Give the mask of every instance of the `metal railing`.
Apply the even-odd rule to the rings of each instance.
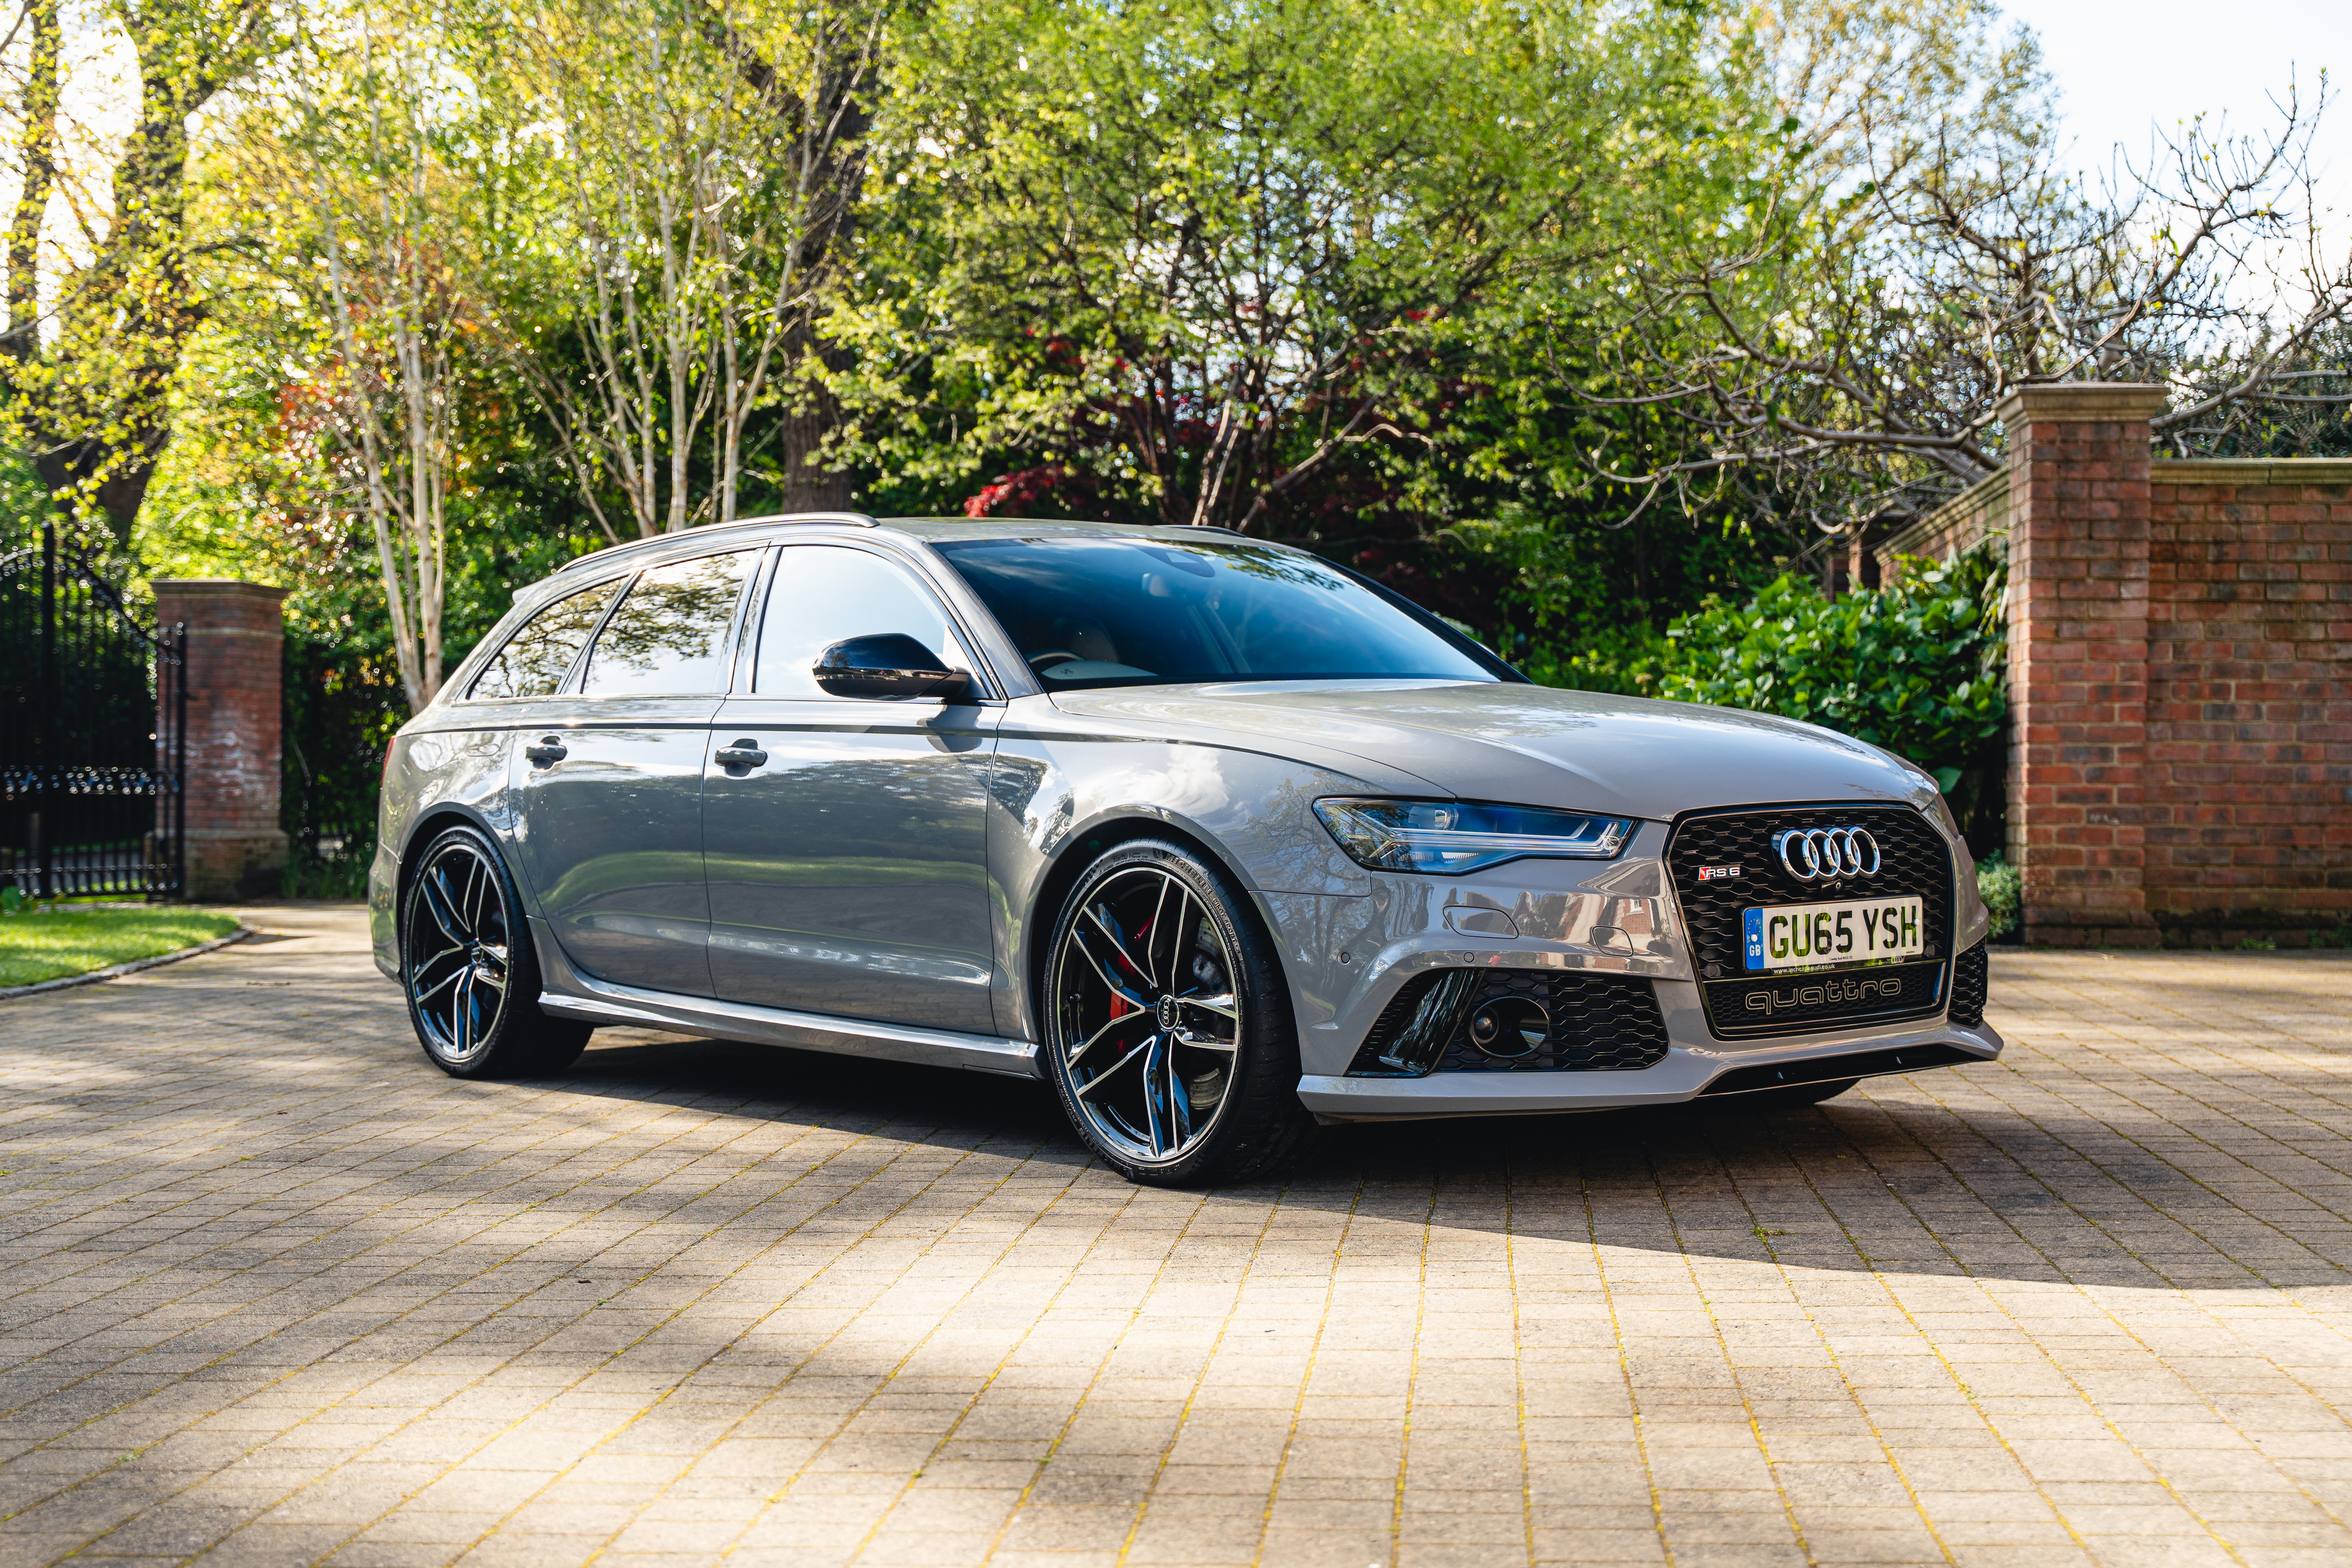
[[[114,895],[168,900],[185,889],[186,629],[150,627],[133,612],[120,584],[130,575],[125,565],[75,544],[49,521],[37,542],[0,556],[0,885],[38,898]]]

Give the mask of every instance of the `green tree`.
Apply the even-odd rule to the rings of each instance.
[[[948,9],[895,53],[866,206],[860,264],[826,328],[855,353],[855,368],[834,381],[855,418],[845,450],[891,485],[964,487],[1005,455],[1033,469],[975,503],[999,510],[1055,489],[1125,517],[1275,531],[1279,507],[1373,447],[1424,461],[1441,444],[1427,418],[1465,369],[1454,321],[1523,272],[1565,272],[1600,254],[1624,199],[1625,128],[1673,86],[1669,63],[1695,30],[1674,7],[1654,22],[1571,0],[1528,5],[1422,0],[1273,0],[1240,6],[1190,0],[1143,9],[1034,0],[1021,5]]]
[[[485,322],[541,407],[585,505],[611,539],[733,519],[762,464],[789,489],[806,466],[782,404],[802,392],[810,315],[864,170],[859,138],[889,16],[886,0],[730,13],[704,0],[559,0],[473,20],[457,33],[467,77],[508,121],[485,136],[475,164],[479,201],[500,220],[485,227],[476,290],[488,305]]]
[[[28,37],[27,70],[19,102],[16,153],[22,184],[7,233],[7,325],[0,336],[0,428],[31,460],[52,497],[75,513],[100,518],[120,542],[127,541],[172,430],[172,392],[184,351],[205,308],[192,275],[192,258],[213,240],[189,232],[190,122],[278,44],[268,6],[256,0],[115,0],[102,15],[127,42],[137,75],[129,131],[115,140],[65,122],[66,77],[58,0],[28,0],[21,15]],[[85,168],[69,154],[77,143],[99,145],[99,163]]]
[[[1597,405],[1666,411],[1696,437],[1685,451],[1593,453],[1592,469],[1662,499],[1738,492],[1837,533],[1923,510],[1999,468],[1999,406],[2015,387],[2073,381],[2169,381],[2177,405],[2154,422],[2160,437],[2228,424],[2233,405],[2322,390],[2296,384],[2316,343],[2352,317],[2352,255],[2327,241],[2308,184],[2323,97],[2283,95],[2281,127],[2263,137],[2219,136],[2201,122],[2094,188],[2068,173],[2052,89],[2029,31],[2000,32],[1989,0],[1826,0],[1757,14],[1749,26],[1783,110],[1773,134],[1759,140],[1736,223],[1670,225],[1624,255],[1628,283],[1618,326],[1575,382]]]

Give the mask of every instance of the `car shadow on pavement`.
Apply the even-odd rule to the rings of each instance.
[[[2294,1149],[2253,1129],[2238,1129],[2244,1151],[2224,1182],[2211,1180],[2212,1148],[2190,1149],[2204,1179],[2156,1151],[2180,1145],[2179,1128],[2126,1103],[2103,1121],[2042,1104],[2029,1116],[1983,1089],[2012,1085],[2016,1075],[1991,1067],[1873,1081],[1822,1106],[1776,1111],[1734,1101],[1646,1110],[1332,1126],[1284,1177],[1208,1195],[1392,1217],[1423,1216],[1441,1226],[1836,1271],[1979,1276],[2053,1284],[2212,1289],[2351,1283],[2352,1230],[2269,1173],[2300,1163]],[[633,1032],[593,1047],[569,1074],[536,1084],[570,1092],[659,1102],[1081,1169],[1093,1163],[1042,1083],[771,1047]]]

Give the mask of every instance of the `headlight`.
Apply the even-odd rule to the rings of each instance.
[[[1464,803],[1339,797],[1316,801],[1313,810],[1334,838],[1355,861],[1370,868],[1388,871],[1460,874],[1521,858],[1610,858],[1618,854],[1633,829],[1633,820],[1528,807]]]

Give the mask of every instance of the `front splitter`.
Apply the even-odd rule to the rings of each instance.
[[[1876,1056],[1911,1047],[1952,1046],[1982,1061],[1996,1058],[2004,1046],[2000,1035],[1986,1027],[1968,1028],[1940,1023],[1921,1030],[1760,1048],[1713,1049],[1672,1046],[1665,1058],[1648,1068],[1627,1071],[1438,1072],[1416,1079],[1306,1075],[1298,1082],[1301,1104],[1325,1121],[1358,1121],[1574,1111],[1675,1104],[1694,1100],[1717,1078],[1736,1069],[1792,1062],[1824,1063],[1841,1057]],[[1868,1076],[1885,1076],[1884,1067],[1872,1066]]]

